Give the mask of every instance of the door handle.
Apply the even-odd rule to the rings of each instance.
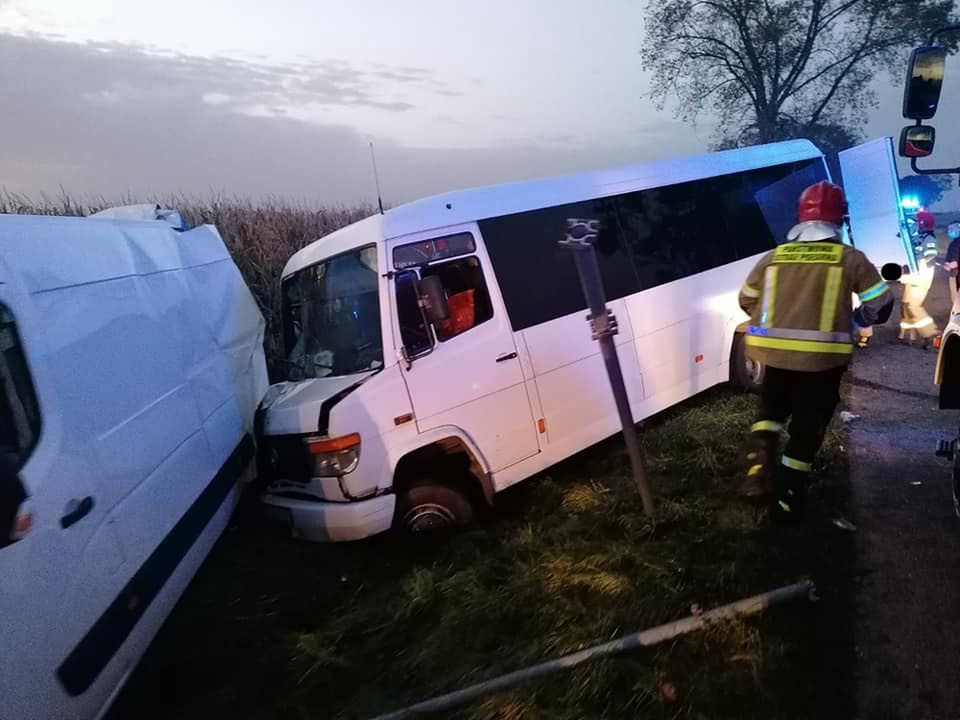
[[[93,497],[87,496],[79,500],[74,499],[68,502],[66,510],[60,521],[61,527],[65,530],[90,513],[95,504]]]
[[[501,355],[496,358],[496,362],[502,362],[513,359],[517,358],[517,352],[513,352]]]

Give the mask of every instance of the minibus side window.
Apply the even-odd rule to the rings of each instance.
[[[396,274],[395,280],[397,313],[401,339],[407,357],[412,358],[422,355],[430,351],[434,345],[431,333],[418,301],[417,282],[418,277],[415,271],[407,271]]]
[[[447,319],[435,326],[436,336],[442,343],[492,318],[493,314],[492,306],[480,262],[476,255],[447,262],[432,265],[422,268],[422,276],[439,276],[447,296],[449,315]]]

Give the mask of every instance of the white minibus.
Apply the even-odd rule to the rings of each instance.
[[[269,481],[264,498],[268,514],[304,539],[355,540],[395,526],[416,533],[465,523],[498,492],[618,431],[618,417],[596,341],[592,340],[573,257],[557,243],[564,238],[567,217],[602,221],[597,251],[609,306],[620,324],[616,343],[634,418],[639,421],[719,383],[756,384],[763,371],[745,358],[740,330],[746,318],[736,303],[741,284],[758,257],[782,241],[795,221],[797,197],[806,186],[830,176],[822,154],[811,142],[799,140],[570,176],[452,192],[403,205],[334,232],[294,254],[282,272],[282,325],[286,348],[287,380],[271,387],[260,410],[261,472]],[[888,223],[897,234],[897,208],[890,208]],[[889,176],[892,165],[885,157],[879,171]]]

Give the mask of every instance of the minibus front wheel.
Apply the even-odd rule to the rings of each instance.
[[[467,525],[473,520],[474,514],[473,504],[467,494],[455,486],[433,481],[426,480],[411,483],[398,494],[395,522],[397,529],[413,537],[440,535],[447,534],[459,527]]]

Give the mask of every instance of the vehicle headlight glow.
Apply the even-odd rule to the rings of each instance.
[[[361,437],[359,433],[353,433],[348,435],[332,438],[312,436],[303,439],[313,460],[313,469],[312,476],[317,477],[338,477],[349,473],[356,469],[359,462],[361,446]]]

